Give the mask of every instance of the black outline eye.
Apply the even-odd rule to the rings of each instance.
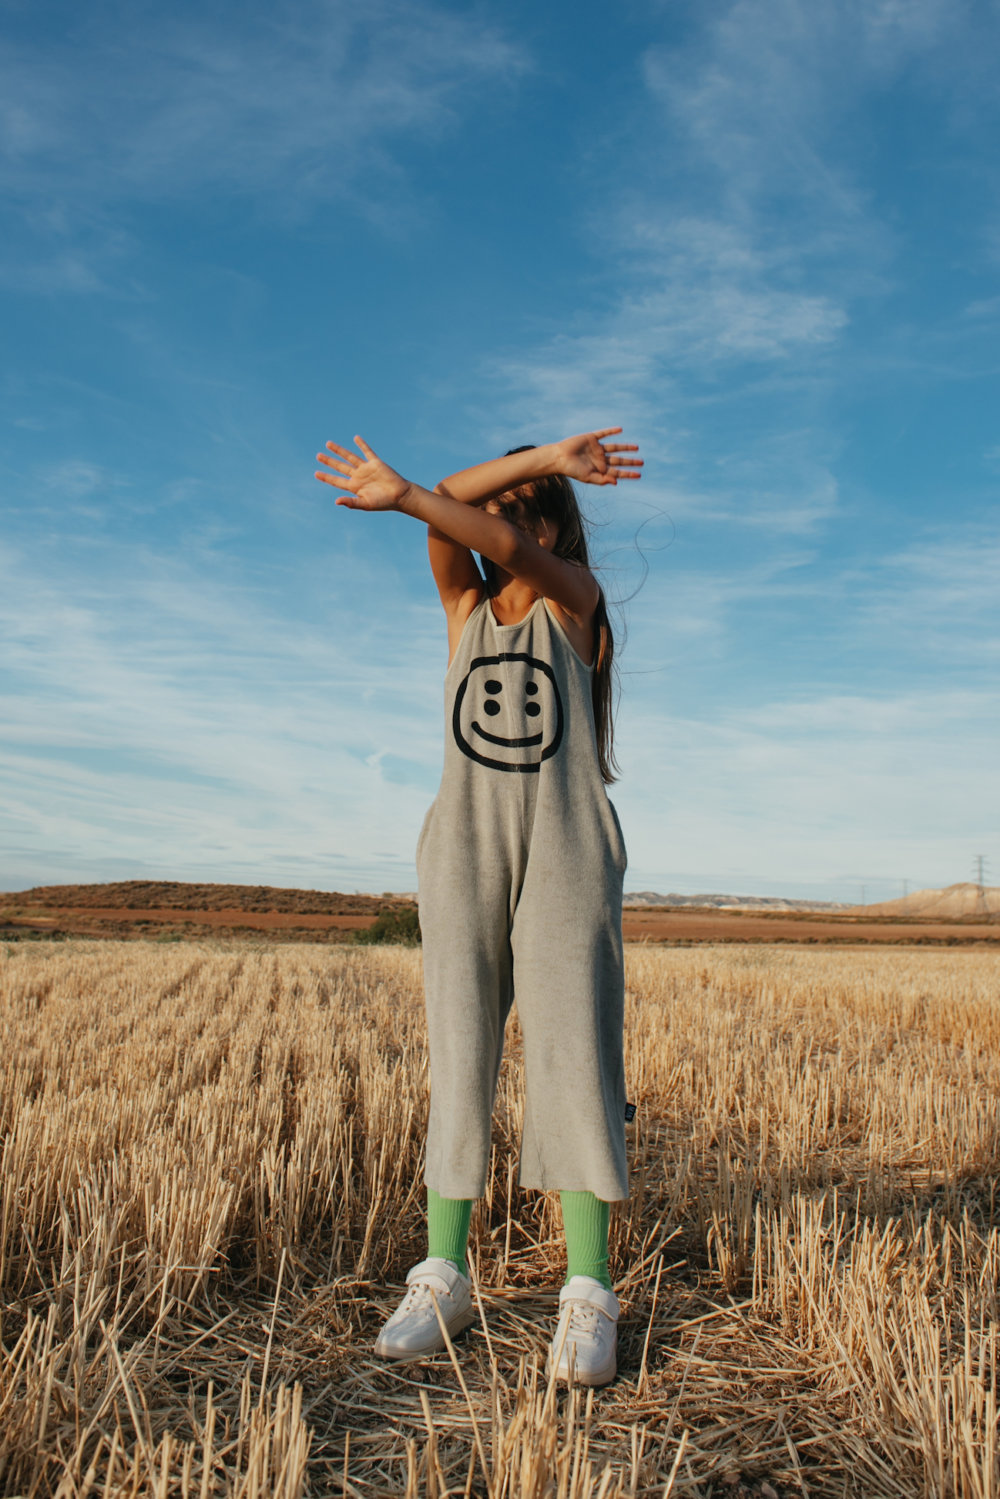
[[[525,714],[531,717],[536,717],[542,712],[539,704],[535,702],[528,702],[525,707]]]
[[[499,714],[501,710],[500,703],[492,699],[485,702],[484,707],[485,713],[491,716],[495,716]]]
[[[502,682],[491,679],[486,681],[484,685],[487,693],[496,694],[502,692]]]
[[[535,695],[538,691],[538,685],[533,680],[526,683],[525,691],[528,695]]]

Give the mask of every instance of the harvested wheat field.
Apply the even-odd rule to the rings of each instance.
[[[628,1050],[634,1197],[613,1221],[614,1271],[623,1304],[619,1380],[585,1399],[548,1387],[541,1373],[562,1274],[557,1198],[518,1192],[512,1174],[520,1122],[519,1049],[513,1033],[497,1101],[495,1167],[474,1227],[481,1322],[425,1365],[385,1366],[369,1348],[411,1262],[422,1256],[421,1146],[426,1084],[418,952],[400,949],[83,941],[0,946],[2,1193],[0,1200],[0,1489],[6,1496],[343,1495],[639,1496],[643,1495],[998,1496],[996,1365],[1000,1244],[994,1218],[1000,1135],[1000,956],[983,949],[630,948]]]

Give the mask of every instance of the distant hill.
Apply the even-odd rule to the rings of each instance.
[[[0,907],[26,906],[35,909],[126,909],[135,912],[150,908],[214,912],[238,910],[246,913],[373,918],[378,912],[404,909],[416,903],[415,892],[386,892],[379,896],[270,887],[160,881],[128,881],[116,883],[38,887],[22,892],[0,894]],[[624,897],[624,907],[633,910],[662,908],[741,912],[811,912],[945,920],[965,917],[1000,918],[1000,887],[983,887],[967,881],[944,888],[917,891],[899,899],[868,905],[714,893],[684,894],[649,891],[628,892]]]
[[[831,912],[851,909],[847,903],[787,899],[779,897],[737,896],[717,893],[688,895],[670,894],[643,891],[624,894],[624,904],[627,908],[666,907],[676,908],[693,907],[718,910],[775,911],[810,911]]]
[[[39,887],[16,893],[0,893],[0,941],[86,939],[211,942],[232,940],[273,943],[353,943],[384,914],[414,913],[414,899],[402,894],[365,895],[270,887],[149,881]],[[626,942],[706,943],[963,944],[988,944],[1000,951],[1000,920],[995,891],[990,891],[993,915],[961,903],[959,915],[950,915],[948,906],[937,906],[926,914],[899,913],[893,901],[882,916],[879,907],[846,908],[837,904],[721,894],[677,895],[646,891],[628,895],[622,931]],[[963,887],[979,896],[978,886]]]
[[[853,912],[868,916],[875,915],[950,918],[969,916],[987,917],[1000,916],[1000,887],[985,887],[972,882],[960,882],[941,889],[923,889],[892,901],[853,907]]]
[[[117,908],[139,910],[151,908],[206,911],[233,910],[262,913],[333,914],[374,914],[411,905],[415,897],[392,894],[378,896],[260,886],[249,886],[162,881],[126,881],[122,882],[37,887],[21,892],[0,895],[0,905],[20,904],[48,908],[100,909]]]
[[[261,886],[138,880],[132,881],[39,887],[0,895],[0,905],[20,904],[48,908],[100,909],[118,908],[136,910],[153,908],[214,911],[239,909],[243,912],[317,914],[367,914],[402,908],[416,903],[416,892],[386,892],[379,896]],[[643,891],[625,894],[624,905],[637,910],[651,907],[696,908],[717,910],[834,912],[852,909],[844,903],[711,893],[690,895]]]

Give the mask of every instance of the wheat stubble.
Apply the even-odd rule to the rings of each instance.
[[[540,1373],[563,1269],[556,1200],[517,1192],[512,1165],[520,1123],[519,1051],[515,1026],[497,1100],[494,1167],[473,1227],[484,1322],[428,1365],[392,1370],[370,1356],[371,1339],[422,1246],[421,1156],[427,1085],[418,954],[407,950],[78,942],[0,947],[0,1288],[0,1488],[5,1495],[434,1495],[586,1496],[742,1493],[968,1496],[1000,1496],[994,1380],[1000,1242],[992,1222],[1000,1133],[1000,958],[987,952],[633,948],[629,950],[628,1089],[641,1107],[632,1132],[633,1200],[613,1221],[614,1267],[624,1307],[620,1381],[588,1401],[548,1389]]]

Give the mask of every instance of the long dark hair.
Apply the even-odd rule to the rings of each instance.
[[[532,481],[496,497],[501,510],[508,506],[515,507],[530,529],[541,528],[544,521],[551,521],[557,528],[557,538],[551,550],[557,556],[589,569],[590,565],[584,520],[572,482],[564,475],[550,475]],[[592,678],[592,697],[599,764],[603,780],[609,784],[616,780],[618,769],[613,746],[614,676],[614,640],[603,590],[599,588],[598,601],[593,620],[595,651]],[[487,588],[491,596],[496,590],[496,566],[489,558],[481,557]],[[535,445],[525,445],[511,450],[506,456],[531,449]]]

